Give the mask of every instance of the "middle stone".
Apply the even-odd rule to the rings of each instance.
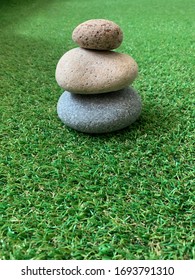
[[[138,70],[137,64],[133,58],[126,54],[122,54],[117,52],[111,51],[104,51],[88,50],[81,48],[74,48],[63,55],[60,59],[57,65],[56,70],[56,80],[60,87],[72,93],[85,94],[93,94],[111,92],[119,90],[128,86],[134,81],[137,76]]]

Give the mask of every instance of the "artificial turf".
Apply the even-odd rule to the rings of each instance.
[[[195,0],[189,0],[121,0],[43,1],[1,0],[0,22],[1,86],[0,92],[1,134],[1,151],[0,166],[1,170],[0,207],[0,259],[7,259],[151,259],[195,259],[194,237],[195,233],[195,200],[193,160],[194,156],[194,118],[193,114],[194,88],[194,16]],[[140,119],[129,127],[115,133],[94,136],[77,132],[64,126],[56,115],[56,105],[62,90],[58,87],[54,76],[56,64],[63,53],[76,46],[71,39],[72,30],[80,23],[91,18],[106,18],[114,21],[120,25],[124,33],[124,40],[118,51],[131,55],[139,64],[139,77],[133,85],[142,97],[143,109]]]

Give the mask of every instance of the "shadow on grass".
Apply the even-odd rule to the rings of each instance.
[[[42,1],[36,0],[32,0],[34,1],[28,0],[1,0],[0,3],[0,7],[1,11],[0,14],[1,28],[6,28],[10,26],[8,25],[16,25],[21,21],[30,16],[31,16],[36,13],[46,9],[52,2],[53,1],[41,0]]]

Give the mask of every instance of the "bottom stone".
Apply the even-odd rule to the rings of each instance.
[[[57,112],[59,117],[63,123],[72,128],[79,131],[87,133],[105,133],[114,131],[119,130],[128,126],[136,120],[139,116],[141,112],[141,101],[140,97],[134,89],[130,87],[118,91],[106,93],[89,95],[73,94],[69,92],[65,91],[59,99],[57,106]]]

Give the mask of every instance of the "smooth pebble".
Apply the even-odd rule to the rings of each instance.
[[[87,95],[73,94],[69,92],[64,92],[59,99],[57,106],[57,112],[59,117],[63,123],[72,128],[79,131],[87,133],[105,133],[114,131],[119,130],[130,125],[132,123],[138,118],[141,112],[141,101],[140,97],[134,89],[129,87],[116,92],[93,95]]]
[[[88,94],[92,94],[110,92],[119,90],[128,86],[134,81],[137,76],[138,72],[138,67],[136,61],[129,55],[116,52],[112,51],[102,51],[88,50],[81,48],[74,48],[63,55],[60,59],[57,65],[56,70],[56,80],[60,87],[64,89],[73,93]]]

